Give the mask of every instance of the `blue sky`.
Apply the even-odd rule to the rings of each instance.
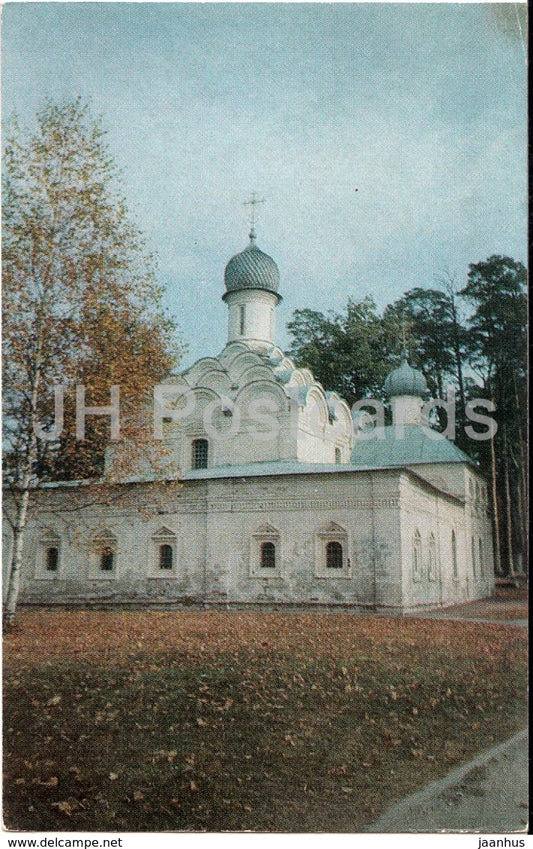
[[[224,267],[231,255],[245,247],[249,226],[244,201],[254,190],[267,199],[257,214],[258,245],[276,259],[281,272],[278,343],[289,344],[284,327],[295,308],[342,309],[348,297],[374,296],[380,308],[414,286],[430,286],[445,267],[464,280],[469,264],[498,252],[526,262],[526,102],[524,49],[519,24],[524,8],[513,5],[443,4],[7,3],[2,9],[3,114],[15,111],[29,124],[45,98],[90,97],[94,111],[103,116],[111,151],[123,171],[124,187],[133,215],[158,255],[167,304],[178,320],[190,349],[185,362],[220,351],[226,340],[226,309],[221,301]]]

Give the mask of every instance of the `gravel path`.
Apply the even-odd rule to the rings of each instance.
[[[381,833],[430,832],[470,832],[488,834],[527,832],[528,814],[528,730],[523,730],[509,740],[483,753],[467,764],[455,769],[442,779],[431,783],[421,791],[405,799],[387,811],[367,831]]]

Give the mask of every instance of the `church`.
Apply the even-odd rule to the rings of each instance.
[[[206,357],[157,388],[155,430],[165,450],[165,474],[156,475],[148,460],[112,489],[117,497],[103,504],[92,498],[87,481],[49,483],[36,492],[25,539],[20,601],[27,604],[240,605],[306,605],[403,612],[447,606],[490,595],[494,586],[494,563],[486,484],[473,461],[445,437],[431,431],[422,411],[428,388],[423,375],[405,361],[388,376],[384,389],[391,401],[393,422],[373,434],[337,393],[325,391],[307,368],[298,368],[275,343],[275,313],[279,298],[279,270],[274,260],[257,246],[253,225],[248,246],[226,264],[222,299],[227,309],[227,344],[217,357]],[[121,463],[119,442],[106,450],[106,475]],[[10,545],[7,537],[3,550],[8,559]]]

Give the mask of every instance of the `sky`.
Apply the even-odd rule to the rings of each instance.
[[[4,120],[14,112],[29,127],[45,99],[89,98],[95,115],[102,115],[111,153],[120,168],[131,214],[159,258],[159,278],[165,287],[165,303],[178,322],[189,349],[182,365],[219,352],[226,342],[226,308],[221,300],[225,264],[248,243],[249,209],[242,204],[254,191],[266,201],[257,210],[257,245],[276,259],[281,275],[277,341],[284,348],[291,342],[285,326],[295,309],[342,310],[348,300],[372,296],[380,309],[414,286],[431,287],[446,269],[463,284],[470,265],[498,253],[526,262],[526,69],[523,37],[524,7],[515,4],[187,3],[7,3],[2,10],[2,107]]]

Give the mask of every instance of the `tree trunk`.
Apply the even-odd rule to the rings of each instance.
[[[29,485],[23,490],[20,502],[17,509],[17,515],[14,528],[13,544],[10,569],[8,580],[8,588],[6,598],[4,605],[4,618],[3,622],[5,631],[10,629],[14,624],[19,593],[20,587],[20,575],[22,563],[22,558],[24,538],[30,492]]]
[[[524,434],[521,420],[521,406],[516,379],[516,375],[513,375],[514,392],[517,416],[520,422],[518,430],[519,456],[519,479],[517,485],[519,496],[520,524],[522,544],[522,565],[524,573],[528,575],[528,536],[529,528],[528,519],[529,515],[528,502],[528,483],[527,479],[528,459],[527,443]]]
[[[515,573],[514,565],[512,512],[512,508],[509,469],[509,461],[507,439],[506,429],[504,425],[503,433],[504,441],[504,487],[506,511],[506,525],[507,547],[507,562],[510,577],[514,577]]]
[[[526,575],[526,557],[527,539],[524,535],[524,528],[522,518],[525,512],[521,483],[520,478],[516,484],[516,495],[519,518],[516,528],[519,542],[518,546],[519,552],[519,571]]]
[[[37,456],[37,410],[41,380],[43,335],[43,320],[41,315],[39,322],[34,371],[32,381],[30,416],[28,424],[28,447],[22,471],[20,485],[21,500],[17,508],[17,514],[14,526],[14,538],[4,611],[3,626],[4,630],[10,629],[14,624],[20,588],[20,576],[25,531],[33,471]]]
[[[449,297],[452,321],[453,333],[453,339],[452,346],[454,354],[456,373],[459,389],[460,413],[460,422],[464,425],[465,417],[466,401],[464,384],[463,367],[463,359],[461,351],[460,336],[460,326],[456,300],[456,292],[453,277],[448,273],[443,281]]]
[[[494,558],[495,572],[501,575],[501,552],[500,537],[499,516],[498,499],[497,480],[496,459],[494,437],[490,439],[491,457],[491,484],[493,508],[494,551]]]

